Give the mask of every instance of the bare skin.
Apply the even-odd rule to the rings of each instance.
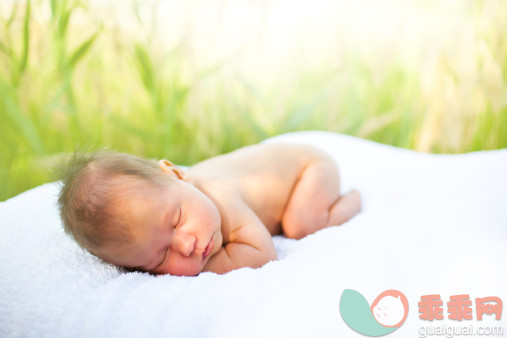
[[[333,159],[326,153],[310,145],[286,143],[273,143],[248,146],[229,153],[206,160],[193,166],[185,173],[168,161],[162,159],[158,164],[168,178],[167,188],[146,187],[145,182],[125,177],[118,178],[122,198],[118,208],[118,216],[133,224],[137,224],[134,243],[99,253],[102,257],[114,264],[135,268],[155,274],[196,275],[205,270],[221,274],[243,267],[258,268],[278,257],[271,236],[281,234],[289,238],[300,239],[326,227],[343,224],[361,211],[361,201],[359,193],[353,190],[341,196],[338,169]]]

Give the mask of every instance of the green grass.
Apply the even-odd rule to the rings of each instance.
[[[381,66],[347,45],[342,52],[345,61],[338,67],[296,60],[294,64],[271,74],[256,77],[238,67],[235,58],[210,59],[206,66],[197,66],[183,36],[175,43],[161,47],[160,30],[156,22],[147,22],[140,11],[141,2],[124,3],[132,18],[129,29],[111,23],[111,17],[103,16],[87,1],[57,0],[5,2],[0,7],[0,200],[4,200],[30,188],[52,180],[50,167],[65,153],[70,152],[78,146],[109,147],[149,158],[165,157],[176,163],[187,165],[286,132],[317,129],[350,134],[392,145],[421,151],[455,153],[507,147],[507,21],[500,14],[492,17],[490,12],[507,13],[507,5],[501,2],[477,3],[468,14],[475,25],[476,35],[472,45],[481,51],[468,59],[474,81],[470,81],[455,64],[454,56],[442,52],[437,66],[431,70],[429,85],[425,71],[406,65],[394,51]]]

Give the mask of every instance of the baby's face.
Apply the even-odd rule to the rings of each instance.
[[[168,274],[182,276],[194,276],[199,274],[212,255],[218,252],[222,246],[221,219],[218,209],[212,201],[198,189],[191,184],[177,178],[167,178],[171,182],[162,188],[153,186],[143,180],[124,177],[118,177],[118,184],[123,184],[118,199],[119,203],[115,216],[131,229],[134,237],[133,243],[127,243],[121,247],[111,248],[105,253],[107,261],[120,266],[135,268],[155,274]]]

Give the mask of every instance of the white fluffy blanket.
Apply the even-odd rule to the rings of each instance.
[[[340,134],[313,131],[284,134],[263,142],[299,142],[313,144],[325,150],[335,158],[341,171],[343,192],[355,187],[362,193],[364,211],[343,226],[328,228],[298,241],[278,236],[274,238],[280,259],[259,269],[244,268],[222,275],[203,273],[196,277],[153,276],[140,273],[125,273],[81,250],[63,232],[55,204],[58,188],[56,184],[47,184],[31,190],[0,204],[0,337],[26,337],[292,337],[363,337],[349,328],[340,314],[339,302],[343,289],[353,289],[363,294],[370,304],[383,290],[394,289],[404,292],[410,305],[406,322],[389,337],[416,337],[422,326],[438,325],[457,326],[505,326],[507,312],[497,322],[492,315],[477,321],[474,299],[480,297],[497,296],[507,303],[507,149],[455,155],[430,155],[396,148]],[[446,305],[450,295],[470,294],[474,319],[460,322],[449,319]],[[445,316],[443,320],[430,322],[420,319],[418,304],[422,295],[440,294]]]

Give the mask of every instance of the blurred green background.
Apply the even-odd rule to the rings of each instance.
[[[94,148],[106,146],[149,158],[165,157],[176,163],[187,165],[286,132],[317,129],[345,133],[392,145],[425,152],[454,153],[503,148],[507,146],[507,1],[343,1],[222,0],[218,1],[6,1],[0,2],[0,200],[4,200],[30,188],[51,180],[51,166],[64,154],[80,146]]]

